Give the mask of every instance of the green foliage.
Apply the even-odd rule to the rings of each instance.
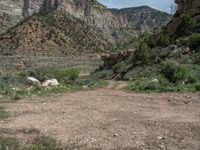
[[[19,150],[19,142],[15,139],[7,137],[0,137],[0,150]]]
[[[188,83],[194,83],[196,80],[194,76],[189,69],[185,66],[173,61],[165,61],[167,62],[162,62],[160,66],[161,73],[163,74],[165,78],[167,78],[170,82],[180,84],[185,83],[183,84]]]
[[[126,64],[123,62],[121,62],[116,64],[111,68],[117,73],[121,73],[125,71],[126,69]]]
[[[165,47],[170,45],[170,36],[166,34],[162,34],[160,38],[160,46],[161,46]]]
[[[195,48],[196,48],[200,47],[200,33],[193,33],[190,37],[190,45]],[[200,52],[200,51],[199,50],[199,52]]]
[[[60,82],[70,81],[74,81],[79,76],[80,72],[78,69],[62,69],[64,70],[60,69],[59,70],[57,69],[53,70],[51,70],[48,74],[48,76],[52,76],[51,77],[56,79]]]
[[[157,81],[153,81],[153,78],[147,78],[149,77],[145,78],[138,79],[130,84],[126,89],[130,91],[143,92],[155,92],[153,93],[162,92],[175,92],[186,91],[191,92],[198,91],[198,86],[194,84],[186,84],[186,85],[170,83],[168,80],[162,77],[158,77],[158,83]]]
[[[94,78],[100,79],[104,79],[109,80],[114,78],[115,76],[114,71],[111,69],[102,69],[104,70],[99,70],[93,73],[92,76],[94,76]]]
[[[0,107],[0,120],[3,119],[10,117],[9,116],[9,115],[3,107]]]
[[[39,136],[41,137],[36,137],[32,143],[31,148],[30,146],[30,150],[45,150],[50,149],[54,150],[58,148],[57,145],[56,140],[53,139],[49,137],[43,136]]]
[[[134,61],[144,64],[148,64],[149,62],[149,48],[147,44],[148,43],[142,42],[141,42],[139,46],[136,50],[134,56]]]
[[[58,80],[60,82],[66,82],[73,81],[79,76],[80,72],[78,69],[54,69],[48,70],[42,69],[39,69],[35,70],[30,70],[28,71],[28,75],[33,77],[39,80],[40,81],[45,81],[45,80],[54,78]]]
[[[188,14],[186,14],[181,18],[181,22],[178,27],[177,32],[179,35],[186,35],[187,34],[195,28],[197,24],[193,18]]]
[[[200,91],[200,83],[198,83],[195,87],[197,91]]]

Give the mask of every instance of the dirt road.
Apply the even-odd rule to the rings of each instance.
[[[7,136],[11,136],[19,138],[22,143],[29,142],[30,135],[23,131],[31,129],[35,129],[42,133],[56,139],[61,145],[74,144],[81,147],[83,149],[93,149],[97,148],[104,149],[156,150],[200,150],[200,93],[192,94],[165,93],[161,94],[147,94],[129,93],[119,90],[119,86],[113,86],[111,85],[104,89],[99,89],[92,91],[79,92],[53,95],[45,97],[39,97],[27,99],[14,103],[3,104],[11,114],[12,116],[6,120],[0,123],[1,133]]]

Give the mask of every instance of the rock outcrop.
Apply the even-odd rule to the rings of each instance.
[[[173,20],[168,24],[167,29],[168,33],[171,35],[175,33],[177,28],[180,23],[182,17],[185,13],[189,14],[192,18],[198,22],[200,22],[200,0],[175,0],[176,4],[178,5],[178,9],[175,15],[174,16]]]

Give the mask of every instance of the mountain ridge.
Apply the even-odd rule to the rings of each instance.
[[[58,14],[63,14],[71,18],[71,22],[78,22],[76,26],[74,23],[74,29],[67,25],[67,23],[64,16],[60,21],[60,23],[53,27],[58,28],[60,37],[65,33],[64,29],[60,30],[62,25],[66,25],[66,29],[76,30],[71,32],[76,34],[72,36],[70,35],[66,35],[66,39],[70,36],[70,40],[76,45],[70,46],[76,54],[76,52],[80,47],[80,51],[85,51],[86,47],[92,51],[86,50],[92,52],[104,52],[107,50],[112,50],[129,41],[140,33],[148,31],[155,27],[159,27],[166,24],[170,20],[171,16],[165,13],[149,8],[148,9],[141,7],[141,10],[135,13],[133,10],[130,14],[118,14],[114,13],[109,9],[95,0],[88,0],[84,1],[80,0],[45,0],[41,1],[35,0],[23,0],[30,2],[24,3],[21,1],[17,1],[9,0],[7,2],[0,0],[0,3],[5,5],[9,8],[3,7],[0,8],[0,18],[5,21],[0,20],[1,22],[0,26],[4,27],[0,29],[6,30],[6,24],[8,24],[9,29],[14,23],[17,24],[18,23],[16,15],[20,18],[23,18],[22,14],[26,14],[24,17],[27,18],[33,14],[37,13],[42,16],[50,16],[52,11],[62,12]],[[1,46],[0,48],[1,54],[13,54],[9,52],[17,52],[18,47],[12,50],[12,43],[18,35],[12,37],[11,34],[17,31],[20,34],[21,38],[22,39],[16,38],[21,41],[19,47],[27,44],[27,39],[34,41],[28,34],[24,34],[23,25],[26,24],[32,34],[34,31],[28,23],[32,23],[35,24],[33,20],[27,23],[26,22],[27,19],[22,20],[23,23],[19,23],[18,25],[13,27],[6,33],[1,38],[4,42],[1,41]],[[11,14],[10,19],[7,19],[1,15],[3,10],[10,10]],[[56,49],[63,49],[60,51],[69,51],[65,48],[61,48],[57,43]],[[79,36],[85,41],[82,45],[76,42],[78,41],[80,42]],[[87,47],[92,44],[97,46],[96,49]],[[12,16],[14,11],[23,12],[20,17],[18,12]],[[82,28],[84,32],[77,33],[77,29]],[[93,40],[87,41],[86,39],[90,38],[93,37],[94,41]],[[46,30],[50,30],[49,26],[48,28],[44,29],[47,32]],[[25,51],[30,51],[27,47]],[[83,28],[80,27],[83,22]],[[88,28],[88,32],[84,29]],[[36,35],[41,33],[33,33]],[[91,37],[83,37],[87,35]],[[96,39],[93,35],[97,35]],[[9,37],[7,42],[5,39]],[[98,44],[94,44],[96,40]],[[15,18],[12,23],[12,18]],[[39,19],[40,23],[43,20]],[[41,23],[42,27],[45,24]],[[9,18],[9,14],[6,14],[8,17]],[[59,54],[63,57],[62,53]],[[10,5],[9,2],[13,2]],[[28,6],[24,6],[25,3]],[[22,11],[28,11],[25,13]],[[45,32],[42,29],[41,32]],[[23,55],[25,48],[22,53]],[[35,46],[37,49],[37,44]],[[34,46],[29,45],[30,47]]]

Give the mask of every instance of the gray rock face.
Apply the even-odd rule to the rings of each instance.
[[[161,25],[166,24],[170,20],[171,16],[166,13],[161,12],[147,7],[143,7],[133,8],[118,10],[110,10],[106,8],[106,7],[95,0],[5,0],[0,0],[0,33],[5,32],[8,28],[13,26],[19,22],[35,13],[41,12],[42,13],[47,13],[57,8],[87,23],[88,25],[93,26],[105,31],[104,34],[107,36],[111,36],[112,34],[116,34],[116,30],[125,29],[123,32],[127,32],[126,31],[134,33],[136,31],[145,31]]]

